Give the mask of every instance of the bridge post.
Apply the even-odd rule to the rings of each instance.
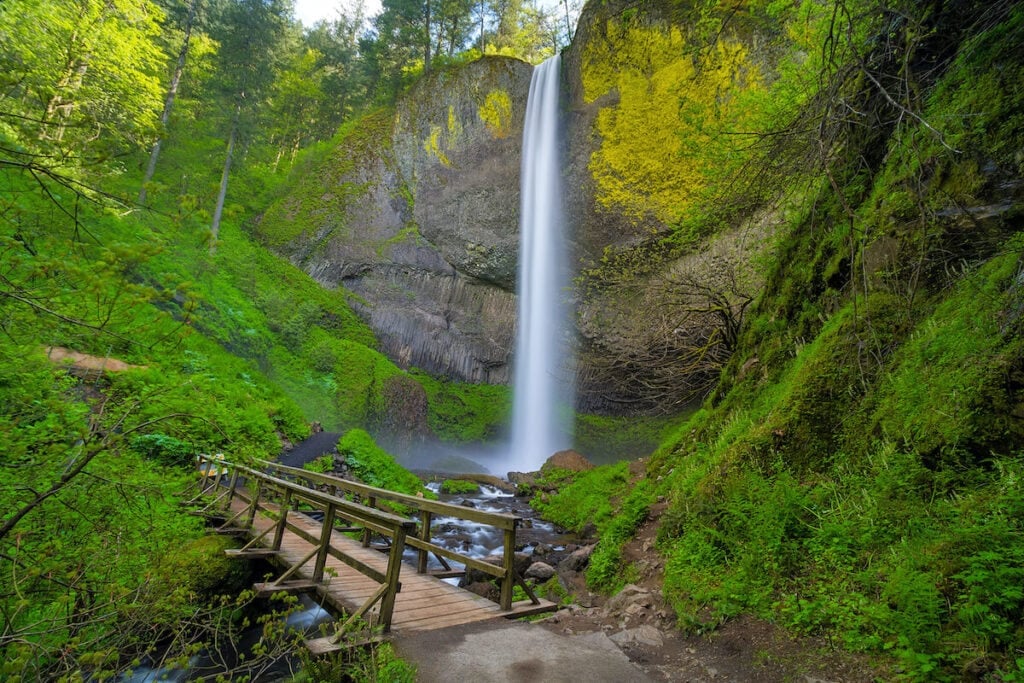
[[[515,572],[514,566],[515,552],[515,530],[516,524],[512,524],[512,528],[504,530],[503,565],[505,572],[501,585],[500,592],[500,606],[502,610],[508,611],[512,609],[512,599],[515,582],[514,578]]]
[[[382,597],[380,611],[380,622],[385,633],[390,632],[392,618],[396,597],[399,587],[399,583],[402,560],[407,532],[404,526],[399,525],[395,527],[390,550],[386,574],[386,591]]]
[[[314,568],[312,579],[315,583],[320,583],[323,578],[324,570],[332,536],[336,512],[336,508],[333,503],[327,505],[325,512],[319,547]]]
[[[283,500],[280,506],[279,511],[280,516],[276,526],[275,533],[271,549],[275,550],[280,550],[283,537],[287,524],[287,519],[290,509],[292,490],[289,488],[284,491]]]
[[[263,484],[263,479],[257,479],[253,492],[251,502],[248,510],[246,523],[244,528],[252,528],[258,506]]]
[[[420,512],[421,526],[419,537],[425,543],[430,543],[432,539],[431,536],[431,530],[432,512],[423,508]],[[426,573],[429,553],[427,549],[421,548],[418,551],[418,557],[417,572],[420,574]]]
[[[232,501],[235,494],[240,471],[236,468],[233,468],[229,484],[229,488],[227,498],[226,496],[225,510],[230,510]]]
[[[363,547],[369,547],[372,539],[372,531],[368,528],[364,528],[362,536],[362,543]],[[370,496],[367,500],[366,505],[372,508],[376,508],[376,497]]]

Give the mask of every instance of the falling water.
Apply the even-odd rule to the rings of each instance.
[[[533,74],[528,98],[522,150],[518,327],[515,353],[514,394],[511,446],[508,467],[515,471],[536,471],[553,452],[570,447],[572,439],[565,416],[571,413],[572,385],[566,329],[567,309],[565,298],[568,282],[563,217],[558,107],[560,71],[559,58],[557,54],[536,68]]]

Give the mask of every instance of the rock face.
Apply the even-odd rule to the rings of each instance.
[[[413,218],[422,236],[460,273],[497,285],[505,291],[514,291],[518,248],[520,151],[526,102],[532,68],[519,60],[488,57],[456,71],[437,71],[418,83],[396,106],[393,148],[399,171],[414,197]]]
[[[314,170],[303,174],[293,195],[273,206],[254,229],[257,237],[284,254],[327,288],[343,287],[354,295],[349,301],[377,334],[382,351],[403,367],[415,366],[436,374],[471,382],[508,383],[516,309],[514,285],[518,246],[519,158],[524,113],[532,66],[513,58],[489,57],[456,69],[439,71],[422,80],[390,111],[364,118],[342,138],[336,149]]]

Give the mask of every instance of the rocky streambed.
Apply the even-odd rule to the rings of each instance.
[[[579,573],[585,566],[593,545],[587,539],[561,529],[539,517],[529,504],[529,499],[515,494],[512,487],[500,488],[494,485],[480,484],[478,492],[466,494],[441,494],[441,482],[433,481],[426,486],[438,494],[441,501],[486,511],[512,514],[524,519],[516,533],[515,563],[517,572],[532,583],[541,584],[558,575],[566,589],[580,581]],[[432,531],[434,542],[444,547],[477,559],[498,563],[502,561],[503,539],[502,530],[468,520],[451,517],[439,517],[434,520]],[[497,599],[497,588],[483,573],[471,570],[462,578],[448,580],[488,598]],[[440,568],[440,563],[432,557],[429,568]]]

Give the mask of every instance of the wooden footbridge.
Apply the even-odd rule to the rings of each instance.
[[[195,500],[204,504],[203,513],[225,518],[220,530],[241,532],[248,540],[241,549],[226,551],[235,558],[267,558],[282,570],[276,579],[255,585],[258,594],[268,595],[278,591],[313,591],[335,610],[349,616],[334,635],[306,642],[314,654],[340,648],[349,623],[360,618],[387,634],[432,630],[500,617],[514,617],[554,610],[555,604],[538,598],[514,568],[515,532],[522,520],[517,516],[474,509],[372,487],[331,476],[262,461],[250,467],[209,456],[199,456],[199,494]],[[493,565],[433,543],[430,524],[436,516],[453,517],[492,526],[503,532],[502,564]],[[465,570],[453,568],[448,559],[496,578],[500,586],[500,601],[496,603],[440,580],[464,574]],[[403,557],[407,547],[415,551],[416,566],[406,566],[403,574]],[[520,585],[529,599],[513,603],[513,588]],[[441,570],[428,569],[431,554],[440,562]]]

